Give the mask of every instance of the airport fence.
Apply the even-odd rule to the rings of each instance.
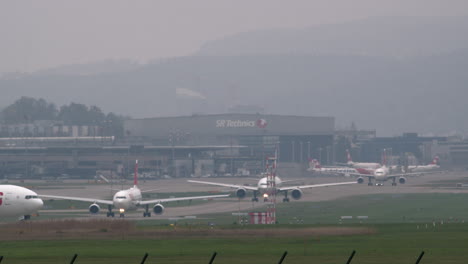
[[[346,262],[346,264],[350,264],[354,257],[357,251],[353,250],[351,254],[348,258]],[[278,264],[282,264],[284,261],[288,253],[289,252],[285,251],[280,258]],[[415,264],[419,264],[421,261],[425,253],[426,252],[422,251],[416,261]],[[208,263],[213,264],[215,259],[217,255],[217,252],[214,252],[211,257]],[[149,256],[147,252],[145,254],[140,262],[140,264],[144,264]],[[79,254],[74,254],[70,262],[70,264],[74,264],[77,259],[78,255]],[[4,257],[0,255],[0,263],[3,261]]]

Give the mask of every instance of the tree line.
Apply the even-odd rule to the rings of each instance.
[[[123,121],[128,118],[111,112],[106,114],[98,106],[89,106],[82,104],[72,102],[72,103],[58,107],[54,104],[47,101],[41,98],[39,99],[23,96],[12,104],[3,109],[0,113],[0,121],[4,124],[8,125],[19,124],[25,124],[32,123],[39,120],[50,120],[57,121],[65,125],[83,125],[107,127],[111,129],[116,136],[123,136]]]

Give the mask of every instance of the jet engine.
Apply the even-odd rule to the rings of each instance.
[[[153,212],[158,215],[159,215],[163,214],[164,210],[164,206],[160,204],[156,204],[153,208]]]
[[[236,190],[236,196],[241,199],[244,198],[245,198],[246,194],[246,189],[242,188],[240,188]]]
[[[357,183],[362,184],[364,182],[364,178],[363,177],[359,177],[357,180]]]
[[[404,177],[400,177],[398,181],[399,181],[400,184],[405,184],[406,182],[406,178]]]
[[[98,204],[94,203],[90,205],[89,208],[90,213],[95,214],[97,214],[100,210],[100,206]]]
[[[291,195],[293,199],[297,200],[301,199],[303,192],[299,189],[295,189],[291,191]]]

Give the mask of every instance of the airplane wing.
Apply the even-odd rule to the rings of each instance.
[[[248,190],[257,191],[258,189],[257,187],[247,186],[230,184],[226,184],[213,182],[197,181],[192,180],[188,180],[188,182],[195,183],[210,185],[225,187],[233,188],[237,189],[239,188],[243,188]]]
[[[434,172],[414,172],[412,173],[407,173],[393,174],[387,175],[387,178],[404,177],[407,176],[418,176],[422,174],[429,174]]]
[[[38,197],[42,198],[55,199],[70,200],[87,202],[104,204],[111,205],[113,205],[113,201],[109,200],[105,200],[89,198],[74,197],[62,196],[44,195],[38,195]]]
[[[141,201],[139,204],[139,205],[143,205],[157,203],[169,202],[176,201],[192,200],[201,199],[221,198],[222,198],[231,196],[228,194],[224,194],[226,195],[218,195],[198,196],[187,197],[171,198],[157,199]]]
[[[368,174],[354,173],[349,174],[352,176],[363,177],[371,178],[375,178],[375,175],[373,174]]]
[[[353,182],[345,182],[333,183],[317,184],[309,185],[291,186],[279,188],[279,191],[287,191],[295,189],[303,189],[320,187],[324,187],[342,185],[354,184],[358,183],[355,181],[351,181]]]

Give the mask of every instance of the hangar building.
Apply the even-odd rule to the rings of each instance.
[[[265,157],[273,156],[277,148],[279,161],[288,162],[306,163],[307,159],[318,155],[317,150],[333,145],[334,129],[334,117],[320,117],[250,114],[215,114],[211,115],[198,115],[175,117],[164,117],[126,120],[124,124],[124,129],[129,145],[173,146],[173,159],[183,158],[180,153],[176,153],[181,146],[198,146],[202,147],[213,146],[227,146],[223,151],[218,151],[212,154],[215,161],[215,171],[222,163],[227,164],[227,171],[234,173],[240,168],[251,167],[262,168]]]

